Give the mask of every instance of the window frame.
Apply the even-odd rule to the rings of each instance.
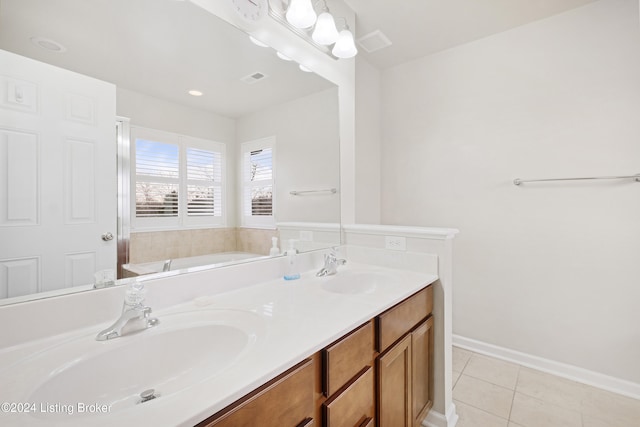
[[[276,175],[277,171],[276,162],[276,140],[275,136],[271,136],[254,140],[244,142],[239,145],[239,180],[240,194],[239,198],[240,226],[246,228],[276,229],[276,209],[277,205],[276,190]],[[254,181],[257,183],[263,183],[251,185],[251,181],[245,181],[246,172],[245,154],[254,151],[268,149],[269,147],[272,151],[271,166],[271,180]],[[252,187],[265,185],[265,183],[270,184],[272,189],[272,196],[271,215],[246,215],[247,207],[248,209],[246,192]]]
[[[227,161],[226,144],[220,142],[198,138],[150,128],[131,126],[130,162],[131,190],[131,229],[139,231],[151,231],[174,230],[194,228],[212,228],[225,227],[227,223]],[[136,186],[139,181],[136,166],[136,143],[138,139],[175,145],[178,147],[178,178],[174,181],[178,182],[178,215],[174,217],[137,217],[136,212]],[[187,151],[190,148],[220,153],[221,160],[220,169],[221,182],[211,186],[220,188],[221,196],[221,209],[220,216],[212,216],[188,215],[188,203],[187,190],[189,185],[204,181],[188,179],[187,170]],[[160,178],[160,182],[169,182],[173,179]]]

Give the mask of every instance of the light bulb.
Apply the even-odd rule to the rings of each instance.
[[[312,34],[312,39],[317,43],[323,45],[329,45],[334,43],[338,40],[339,34],[335,24],[334,18],[329,12],[324,12],[319,15],[316,23],[315,28]]]
[[[300,29],[305,29],[313,26],[317,19],[317,15],[313,8],[311,0],[291,0],[286,13],[286,20],[293,26]]]
[[[349,30],[345,29],[339,32],[339,37],[332,50],[332,54],[337,57],[343,59],[354,57],[358,52],[354,41],[353,34]]]

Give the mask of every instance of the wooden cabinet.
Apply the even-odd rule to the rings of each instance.
[[[377,409],[379,427],[419,427],[432,405],[433,319],[430,315],[433,307],[433,289],[428,287],[378,316],[377,321],[377,344],[381,353],[376,362],[378,393]]]
[[[209,419],[200,423],[197,427],[252,427],[258,425],[262,427],[288,427],[313,426],[313,401],[314,367],[312,360],[306,360],[238,401]]]
[[[196,427],[246,427],[258,425],[262,427],[410,427],[419,427],[432,405],[433,320],[431,314],[433,307],[433,288],[428,286],[383,313],[360,326],[303,362],[201,423]]]
[[[324,370],[323,377],[323,391],[327,397],[332,395],[342,387],[360,371],[363,367],[371,366],[374,358],[374,323],[370,321],[335,342],[323,350],[322,349]]]
[[[374,369],[370,366],[363,369],[356,378],[349,382],[345,388],[335,394],[323,404],[323,418],[325,427],[355,427],[359,426],[367,420],[373,418],[375,410],[374,403],[375,402],[374,395],[375,391],[374,380]]]
[[[415,426],[420,426],[422,421],[432,407],[433,389],[432,369],[433,359],[433,317],[430,317],[424,321],[411,332],[412,377],[412,392],[413,408],[412,415]]]
[[[375,355],[374,350],[374,323],[370,321],[335,342],[322,351],[323,357],[323,392],[328,398],[322,404],[323,427],[358,427],[368,420],[373,420],[375,415],[375,388],[373,363]]]
[[[412,390],[411,337],[407,336],[378,358],[377,362],[378,394],[378,426],[383,427],[412,427],[412,408],[408,403],[412,401]]]

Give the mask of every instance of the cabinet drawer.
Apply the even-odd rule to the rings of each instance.
[[[262,427],[295,427],[301,425],[309,427],[314,409],[314,372],[312,360],[306,360],[250,394],[235,404],[201,423],[196,427],[254,427],[258,419]]]
[[[374,330],[373,323],[370,321],[323,350],[323,366],[324,370],[323,381],[323,392],[327,397],[332,395],[343,386],[359,372],[365,367],[372,364],[374,349]]]
[[[374,371],[372,367],[367,367],[351,382],[341,391],[326,401],[323,405],[324,418],[326,427],[350,427],[364,425],[374,417]]]
[[[409,331],[432,312],[433,306],[433,286],[430,285],[377,317],[377,350],[381,353]]]

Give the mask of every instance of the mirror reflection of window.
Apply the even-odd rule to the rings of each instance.
[[[272,137],[254,141],[246,142],[241,145],[242,173],[243,180],[242,184],[243,190],[242,206],[243,218],[242,225],[246,227],[269,228],[275,228],[274,211],[275,202],[274,198],[275,154],[275,138]]]
[[[223,226],[225,206],[224,194],[225,158],[225,144],[154,130],[132,127],[132,159],[136,159],[132,166],[134,207],[133,224],[134,228],[175,229],[187,226]]]

